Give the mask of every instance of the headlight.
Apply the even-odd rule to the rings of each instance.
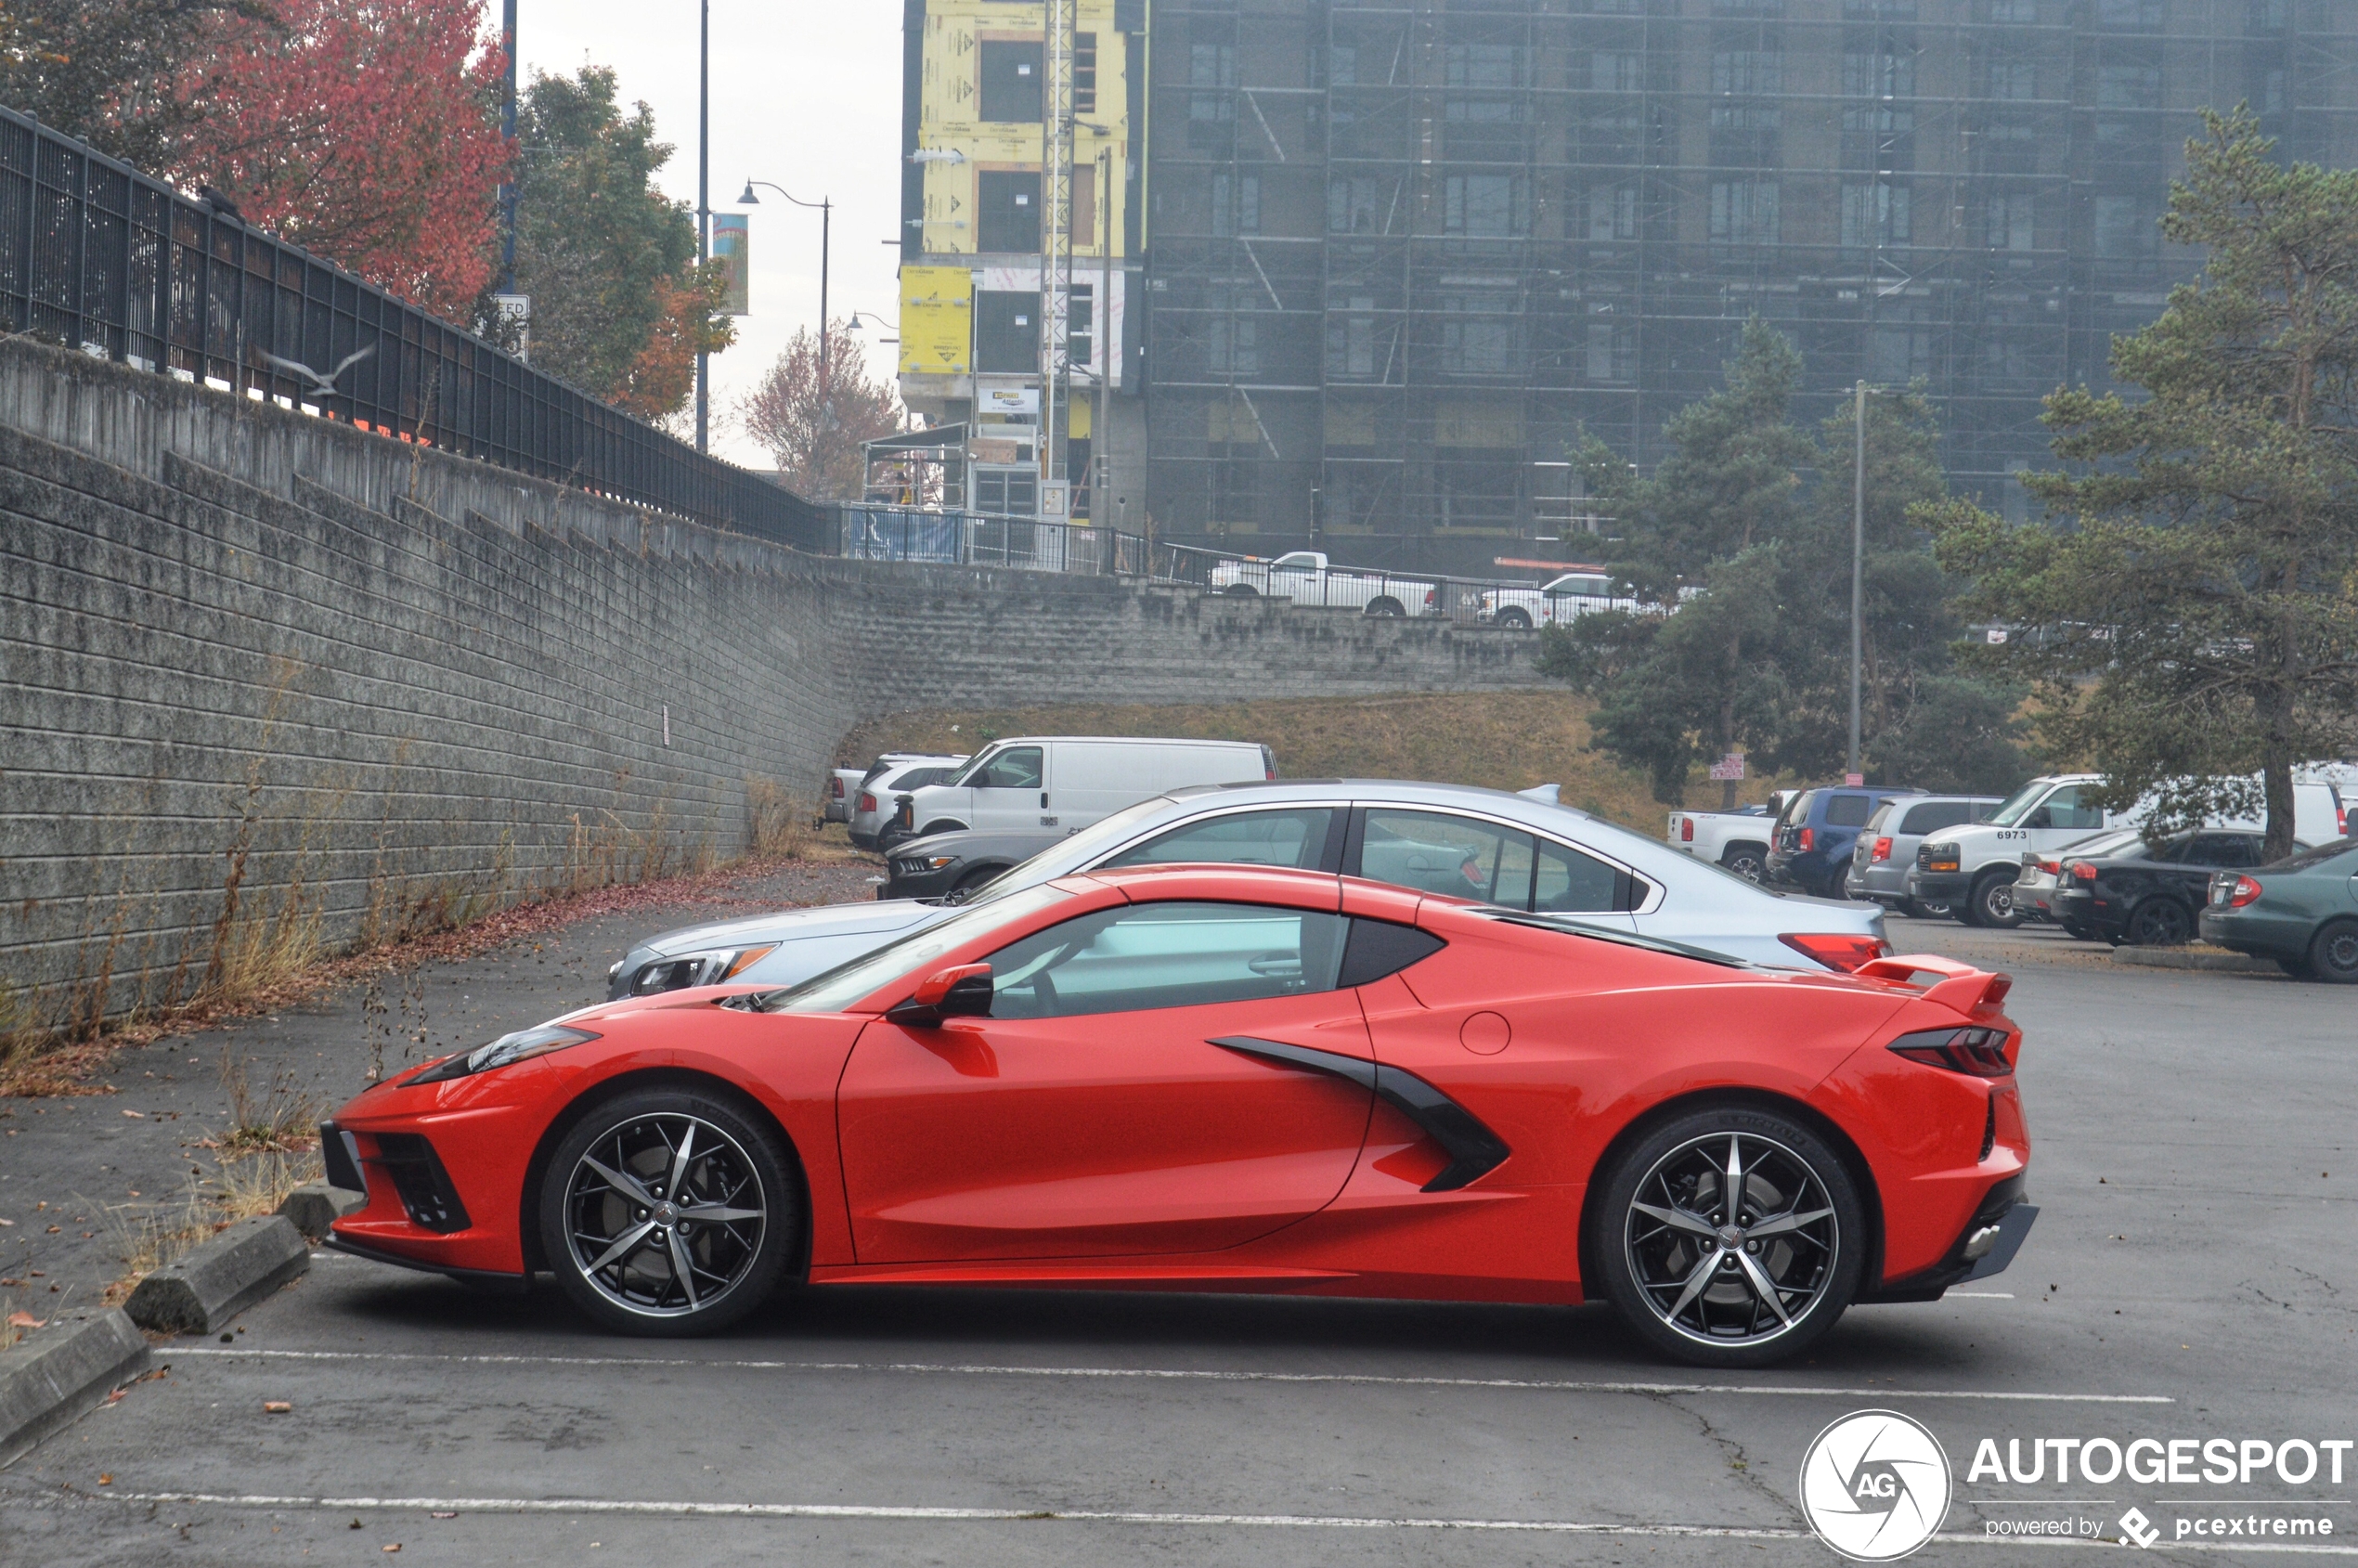
[[[775,942],[746,947],[706,950],[652,962],[642,966],[632,978],[628,993],[635,995],[655,994],[681,989],[724,983],[774,950]]]
[[[499,1068],[599,1038],[595,1032],[567,1026],[545,1025],[529,1030],[512,1032],[468,1053],[449,1058],[407,1081],[411,1085],[447,1081]]]
[[[1961,866],[1961,855],[1959,846],[1952,844],[1932,844],[1922,847],[1918,862],[1922,868],[1933,872],[1955,873]]]
[[[927,875],[944,870],[958,863],[960,857],[953,855],[936,855],[897,858],[893,863],[896,872],[903,875]]]

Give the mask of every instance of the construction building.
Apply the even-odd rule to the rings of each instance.
[[[1952,485],[2017,516],[2026,509],[2012,474],[2050,460],[2039,399],[2060,383],[2106,384],[2110,337],[2148,321],[2197,259],[2163,243],[2157,225],[2197,109],[2248,101],[2288,158],[2358,163],[2358,4],[2352,0],[1154,0],[1145,5],[1081,4],[1079,30],[1096,36],[1095,109],[1075,114],[1120,143],[1117,222],[1092,232],[1115,246],[1118,349],[1106,403],[1143,419],[1144,507],[1162,540],[1268,551],[1315,542],[1365,564],[1483,570],[1502,556],[1581,554],[1592,523],[1570,462],[1585,434],[1650,468],[1671,414],[1715,385],[1746,317],[1780,326],[1804,355],[1807,419],[1831,411],[1858,382],[1924,382],[1944,425]],[[991,313],[1036,313],[1053,262],[1020,221],[1008,222],[1050,143],[1030,121],[992,121],[975,107],[1025,46],[1052,58],[1056,8],[1075,0],[912,0],[906,296],[954,335],[954,279],[924,305],[926,276],[983,278],[974,337],[1008,345],[962,381],[915,371],[904,304],[904,379],[913,405],[953,418],[1015,363],[1023,328],[990,325]],[[1127,522],[1140,531],[1140,476],[1127,434],[1113,442]],[[1072,168],[1100,145],[1081,132]]]

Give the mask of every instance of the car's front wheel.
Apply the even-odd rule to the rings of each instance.
[[[1929,920],[1948,918],[1953,911],[1948,903],[1911,899],[1905,900],[1900,912],[1913,918]]]
[[[1222,590],[1225,595],[1243,598],[1258,596],[1258,590],[1250,584],[1239,582],[1230,585]]]
[[[1520,608],[1509,608],[1499,612],[1496,617],[1497,624],[1505,628],[1526,629],[1533,626],[1530,615]]]
[[[2336,921],[2322,927],[2313,938],[2308,953],[2307,969],[2310,978],[2334,983],[2358,983],[2358,922]]]
[[[1756,884],[1762,883],[1766,875],[1766,856],[1764,851],[1756,848],[1746,846],[1730,847],[1723,855],[1720,863],[1723,868]]]
[[[1400,602],[1388,596],[1375,598],[1366,605],[1364,612],[1367,616],[1382,618],[1401,618],[1406,614]]]
[[[1664,1124],[1626,1151],[1607,1176],[1592,1217],[1588,1254],[1602,1276],[1603,1292],[1631,1328],[1659,1352],[1701,1366],[1733,1369],[1771,1365],[1797,1354],[1829,1332],[1857,1294],[1867,1247],[1864,1208],[1854,1181],[1833,1149],[1798,1120],[1772,1110],[1729,1105],[1688,1114]]]
[[[2015,878],[2002,871],[1994,871],[1976,879],[1966,905],[1967,923],[1989,928],[2012,928],[2020,925],[2024,916],[2015,910],[2013,894]]]
[[[548,1164],[538,1203],[543,1254],[565,1292],[587,1315],[610,1330],[653,1336],[685,1336],[711,1332],[737,1320],[771,1294],[800,1247],[805,1215],[792,1154],[775,1130],[745,1106],[720,1093],[659,1088],[627,1092],[592,1108],[558,1145]]]

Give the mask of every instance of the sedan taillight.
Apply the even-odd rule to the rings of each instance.
[[[1888,836],[1878,836],[1874,841],[1871,853],[1871,861],[1879,863],[1887,862],[1890,858],[1894,840]]]
[[[875,797],[870,793],[862,792],[858,799],[856,809],[862,813],[873,813],[879,810]]]
[[[1779,940],[1829,968],[1847,973],[1872,960],[1891,955],[1892,950],[1887,941],[1872,936],[1840,933],[1804,932],[1781,934]]]
[[[2262,894],[2262,887],[2248,875],[2238,875],[2225,901],[2229,907],[2242,908],[2258,900]]]
[[[1929,1030],[1906,1034],[1889,1043],[1889,1051],[1924,1064],[1983,1078],[2002,1078],[2014,1070],[2005,1054],[2006,1031],[1987,1028]]]
[[[2097,868],[2086,862],[2076,861],[2069,863],[2068,873],[2076,880],[2092,882],[2097,879],[2099,873]]]

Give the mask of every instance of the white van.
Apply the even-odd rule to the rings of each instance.
[[[1174,739],[1052,736],[1010,738],[994,743],[945,782],[913,791],[898,816],[903,837],[954,831],[1078,831],[1118,810],[1168,791],[1190,785],[1257,782],[1276,778],[1275,760],[1266,746],[1253,743]]]

